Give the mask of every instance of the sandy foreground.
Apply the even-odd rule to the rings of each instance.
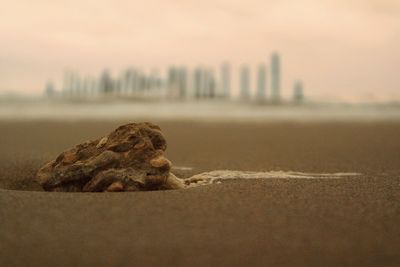
[[[218,169],[262,171],[280,170],[318,173],[357,172],[361,176],[330,179],[289,179],[231,180],[222,183],[183,190],[124,193],[45,193],[31,180],[37,168],[63,150],[88,139],[93,139],[109,132],[124,121],[82,121],[78,122],[42,121],[23,122],[1,121],[0,126],[0,215],[0,266],[267,266],[400,266],[400,122],[351,122],[265,123],[257,122],[247,123],[159,122],[168,141],[167,157],[177,166],[193,168],[175,171],[180,177]]]

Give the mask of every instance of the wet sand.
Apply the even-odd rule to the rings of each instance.
[[[182,176],[218,169],[265,171],[277,170],[326,173],[331,172],[359,172],[362,176],[336,179],[290,179],[236,180],[184,190],[128,193],[45,193],[30,180],[37,168],[70,146],[107,133],[122,122],[21,122],[1,121],[0,126],[1,137],[0,168],[0,195],[0,266],[198,266],[400,266],[400,123],[393,122],[355,123],[219,123],[159,122],[168,140],[167,156],[178,166],[194,167],[192,171],[177,171]]]

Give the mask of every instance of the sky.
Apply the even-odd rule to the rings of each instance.
[[[218,69],[221,62],[230,61],[235,70],[244,62],[252,68],[254,75],[256,66],[261,63],[269,63],[271,53],[277,51],[281,54],[283,94],[289,96],[294,80],[299,79],[304,81],[306,94],[315,98],[337,99],[349,101],[375,101],[400,100],[400,1],[396,0],[206,0],[199,1],[181,0],[153,0],[139,1],[117,0],[70,0],[66,1],[46,0],[22,0],[0,1],[0,94],[15,92],[27,94],[41,94],[47,80],[53,80],[60,87],[64,70],[77,70],[83,75],[97,75],[102,69],[109,68],[116,76],[126,67],[135,66],[147,69],[163,69],[172,64],[185,65],[189,67],[200,65]]]

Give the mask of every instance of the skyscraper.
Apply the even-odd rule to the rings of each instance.
[[[206,70],[207,80],[207,85],[206,83],[207,89],[207,98],[214,99],[216,95],[216,87],[215,74],[213,69],[210,68]]]
[[[89,82],[89,94],[93,96],[98,94],[97,81],[96,79],[91,76],[90,75]]]
[[[258,68],[257,85],[257,100],[262,101],[264,101],[266,98],[266,68],[265,64],[260,64]]]
[[[272,101],[277,102],[281,101],[280,100],[280,85],[281,87],[280,80],[280,75],[281,77],[280,68],[280,57],[278,53],[273,53],[271,57],[271,95]]]
[[[226,62],[222,64],[221,69],[221,90],[222,90],[221,94],[223,98],[227,98],[227,100],[230,96],[230,67],[229,63]]]
[[[48,81],[46,85],[44,93],[45,93],[45,96],[49,97],[53,97],[56,93],[55,87],[53,82],[52,81]]]
[[[138,95],[139,86],[140,84],[139,77],[140,79],[139,74],[140,74],[138,69],[130,69],[131,77],[130,76],[131,81],[129,91],[131,92],[128,94],[136,96]]]
[[[85,97],[87,97],[89,89],[89,77],[87,76],[83,79],[82,84],[82,89],[81,87],[82,95]]]
[[[132,84],[133,80],[133,74],[132,76],[133,71],[134,70],[130,68],[130,69],[125,70],[125,71],[123,74],[123,78],[122,91],[124,95],[130,95],[131,93]]]
[[[194,90],[194,94],[195,98],[199,99],[202,98],[207,98],[209,94],[209,76],[207,68],[201,67],[200,66],[195,69],[193,76],[194,74],[193,80]]]
[[[240,97],[242,100],[246,100],[250,98],[250,72],[248,66],[244,65],[243,64],[240,70]]]
[[[72,97],[76,94],[76,76],[74,72],[72,71],[71,70],[69,77],[70,75],[69,80],[69,96]]]
[[[303,85],[302,81],[299,80],[294,83],[293,92],[293,101],[297,103],[299,103],[303,101],[304,99]]]
[[[168,69],[167,84],[167,88],[168,92],[167,93],[168,97],[173,98],[174,98],[178,95],[177,91],[179,90],[178,85],[179,81],[178,76],[178,69],[174,66],[170,66]]]
[[[108,94],[112,92],[113,90],[113,81],[110,74],[108,70],[104,70],[101,75],[100,77],[99,84],[99,89],[100,93],[104,94]]]
[[[78,72],[75,72],[74,75],[74,86],[73,84],[74,90],[74,94],[75,98],[77,95],[78,97],[81,96],[82,92],[82,83],[80,75]]]
[[[182,99],[184,99],[187,95],[187,68],[182,66],[177,69],[178,79],[178,97]]]
[[[70,96],[72,87],[72,75],[70,71],[66,71],[64,72],[63,87],[62,92],[64,96]]]

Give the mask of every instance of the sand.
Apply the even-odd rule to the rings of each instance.
[[[176,166],[194,168],[177,170],[180,176],[188,176],[205,171],[224,169],[248,171],[287,171],[321,173],[353,172],[361,176],[326,179],[272,179],[229,180],[222,183],[182,190],[126,193],[46,193],[32,182],[32,177],[38,167],[72,145],[104,134],[123,122],[113,121],[62,122],[40,121],[23,122],[1,121],[0,126],[1,137],[0,168],[0,219],[0,266],[267,266],[400,266],[400,123],[393,122],[355,123],[228,123],[160,122],[169,143],[167,155]]]

